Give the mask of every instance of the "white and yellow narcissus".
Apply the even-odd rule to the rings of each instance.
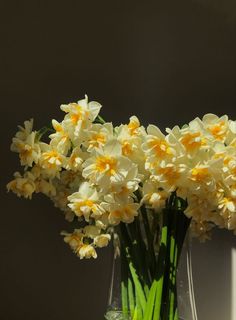
[[[49,176],[53,177],[58,176],[59,172],[63,169],[62,168],[65,164],[66,159],[64,155],[63,155],[54,147],[45,143],[41,143],[41,152],[42,152],[41,156],[39,160],[39,164]]]
[[[16,173],[14,175],[15,179],[11,181],[7,184],[7,189],[12,191],[19,197],[24,196],[22,197],[31,199],[32,198],[32,194],[34,193],[36,189],[35,178],[29,171],[25,172],[23,176],[18,172],[14,172]]]
[[[101,108],[101,104],[98,104],[100,103],[94,101],[88,102],[88,98],[86,94],[84,99],[80,100],[76,103],[71,103],[67,105],[61,105],[61,110],[67,113],[63,121],[63,125],[67,128],[67,131],[70,135],[70,137],[74,144],[75,141],[76,142],[81,139],[79,135],[83,135],[83,130],[87,129],[92,123],[98,115]]]
[[[88,158],[88,153],[81,150],[80,146],[78,146],[74,148],[71,153],[68,157],[66,157],[64,168],[67,170],[75,172],[82,172],[82,164],[84,161],[84,160]]]
[[[149,178],[151,179],[146,180],[143,186],[142,193],[143,196],[142,201],[146,206],[151,208],[157,211],[161,210],[165,205],[166,200],[167,200],[170,195],[170,193],[160,187],[159,183],[154,179]]]
[[[99,148],[103,147],[106,143],[107,141],[111,140],[114,136],[114,129],[112,123],[107,123],[101,124],[95,123],[97,124],[92,124],[88,129],[84,130],[84,135],[85,139],[82,143],[83,147],[85,147],[88,152],[90,152],[95,148]]]
[[[108,213],[108,221],[110,225],[116,225],[120,223],[120,222],[129,223],[133,222],[136,215],[137,217],[138,213],[138,210],[140,206],[140,204],[135,202],[134,201],[132,197],[127,197],[122,199],[114,194],[109,194],[104,197],[105,201],[101,203],[101,205]]]
[[[18,153],[24,174],[16,173],[14,179],[7,185],[8,189],[25,198],[31,198],[34,193],[42,192],[51,199],[57,207],[61,209],[70,222],[76,217],[76,223],[83,222],[86,226],[71,233],[63,233],[66,241],[80,258],[98,257],[95,248],[106,246],[110,240],[110,233],[118,223],[131,223],[139,213],[140,205],[145,205],[156,214],[163,209],[171,192],[176,191],[177,195],[187,200],[188,204],[185,214],[192,219],[192,232],[203,240],[208,238],[210,231],[214,225],[232,230],[236,233],[236,122],[231,120],[226,116],[219,117],[212,114],[206,114],[202,119],[197,118],[182,127],[177,126],[166,129],[166,134],[162,133],[158,127],[149,124],[146,131],[136,116],[131,117],[128,124],[122,124],[116,127],[111,123],[95,123],[102,105],[97,102],[89,102],[87,96],[78,102],[60,105],[65,114],[63,121],[52,120],[54,132],[49,134],[49,143],[44,143],[41,131],[33,131],[33,120],[26,121],[13,138],[11,150]]]
[[[20,161],[22,166],[27,166],[32,167],[33,163],[38,163],[39,159],[40,159],[41,153],[40,146],[37,140],[37,133],[36,131],[32,131],[33,124],[33,120],[29,120],[31,121],[25,121],[24,123],[24,127],[19,126],[19,130],[16,134],[16,136],[12,139],[11,150],[11,151],[19,153]]]
[[[84,234],[82,229],[75,229],[73,233],[62,232],[61,234],[64,235],[64,241],[69,244],[69,245],[71,248],[76,254],[81,259],[85,258],[89,258],[94,257],[92,258],[97,258],[97,254],[95,249],[92,245],[88,243],[84,243],[84,239],[86,236],[86,234]]]
[[[83,182],[80,186],[79,191],[74,193],[68,197],[68,199],[70,203],[68,205],[75,214],[79,217],[83,216],[86,221],[89,221],[90,215],[95,216],[100,215],[104,212],[99,204],[100,202],[100,198],[98,193],[96,189],[93,187],[87,182]]]
[[[88,158],[83,164],[84,168],[82,174],[84,178],[89,180],[91,184],[92,183],[99,186],[103,191],[107,191],[116,186],[120,186],[125,182],[130,170],[137,166],[130,160],[122,155],[122,148],[120,143],[116,139],[112,139],[106,143],[104,147],[100,148],[94,148],[91,153],[91,157]]]
[[[53,133],[49,136],[50,140],[51,138],[50,145],[56,149],[62,154],[66,156],[71,147],[71,140],[69,134],[69,132],[66,127],[65,122],[60,123],[54,119],[52,121],[52,125],[55,130],[55,133]]]

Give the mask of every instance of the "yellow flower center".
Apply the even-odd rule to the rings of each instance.
[[[138,121],[132,120],[131,120],[128,125],[128,128],[131,135],[134,135],[138,133],[138,132],[137,128],[138,129],[140,125]]]
[[[178,178],[179,178],[180,174],[173,166],[169,166],[162,168],[158,168],[158,174],[160,174],[164,175],[164,176],[167,180],[170,185],[171,183],[171,185],[175,183]]]
[[[98,134],[94,134],[92,137],[90,143],[89,141],[90,146],[94,147],[98,147],[100,143],[101,144],[104,145],[106,141],[105,135],[101,133],[96,133]]]
[[[100,172],[105,172],[109,175],[114,175],[116,173],[117,165],[117,160],[108,156],[100,156],[102,157],[98,157],[96,161],[96,170]]]
[[[89,112],[85,110],[79,105],[75,103],[70,104],[73,106],[73,110],[70,116],[70,118],[73,124],[76,125],[79,120],[84,120],[89,117]]]
[[[55,125],[54,123],[54,128],[56,131],[57,132],[62,132],[63,130],[62,126],[60,124],[56,123]]]
[[[80,201],[75,203],[74,212],[78,215],[83,215],[83,212],[81,211],[81,207],[89,207],[92,211],[94,208],[94,202],[92,200],[86,199],[88,200]]]
[[[181,143],[184,145],[187,150],[192,151],[197,148],[198,148],[205,143],[204,142],[202,139],[195,139],[198,138],[201,136],[200,132],[195,132],[197,133],[188,133],[184,135],[181,139]]]
[[[204,167],[196,167],[191,170],[191,176],[193,181],[195,181],[199,182],[204,181],[208,176],[209,178],[209,173],[208,168]]]
[[[33,152],[33,148],[31,146],[27,146],[27,148],[21,149],[20,152],[20,157],[22,161],[26,161],[29,157],[31,157]]]
[[[132,154],[133,151],[132,148],[131,144],[127,141],[124,141],[122,144],[122,151],[123,155],[128,156],[128,155]]]
[[[171,155],[172,153],[170,148],[165,140],[160,139],[156,138],[157,139],[152,139],[152,140],[148,142],[149,147],[154,151],[157,157],[162,158],[166,156],[167,155]]]
[[[73,124],[76,125],[78,121],[82,119],[82,118],[81,114],[71,114],[71,116],[70,117]]]
[[[62,161],[60,154],[55,150],[51,150],[53,151],[45,152],[42,155],[43,165],[47,167],[48,168],[54,168],[60,163],[61,165]],[[53,158],[53,162],[52,160]]]
[[[214,125],[209,126],[208,128],[212,135],[218,140],[222,140],[224,138],[225,132],[225,123],[224,121],[220,121],[220,122]]]

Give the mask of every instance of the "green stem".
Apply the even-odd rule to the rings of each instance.
[[[171,214],[170,235],[171,233],[170,240],[170,260],[169,281],[169,292],[168,294],[169,298],[168,302],[169,310],[169,314],[168,318],[169,320],[173,320],[174,318],[174,308],[175,302],[177,299],[176,294],[177,296],[176,285],[177,261],[178,252],[177,237],[178,232],[177,223],[177,219],[178,211],[174,208],[172,208],[170,214]]]
[[[128,279],[128,295],[129,303],[129,307],[131,318],[133,317],[135,308],[134,294],[133,289],[133,284],[131,279],[129,277]]]
[[[174,320],[178,320],[178,311],[176,307],[174,318]]]
[[[154,245],[153,238],[150,227],[146,210],[144,206],[141,206],[140,210],[142,215],[145,232],[148,245],[148,253],[151,267],[150,265],[150,270],[152,277],[154,276],[154,272],[156,267],[156,258],[154,249]]]
[[[127,315],[128,313],[128,295],[127,286],[125,282],[123,280],[121,283],[121,288],[122,304],[122,311],[124,315]]]
[[[121,264],[121,294],[122,306],[122,310],[123,314],[127,315],[128,313],[128,267],[125,254],[125,249],[122,245],[120,249],[121,250],[120,254]]]
[[[150,291],[148,298],[146,307],[144,316],[144,320],[148,320],[152,319],[152,317],[154,309],[154,304],[156,295],[157,287],[157,280],[154,280],[152,285]]]
[[[166,262],[167,249],[168,221],[168,212],[164,208],[163,213],[163,224],[161,234],[161,240],[160,249],[158,257],[157,272],[157,285],[155,301],[154,313],[153,320],[160,320],[160,315],[162,303],[162,297],[163,287],[164,277]]]
[[[173,259],[172,269],[170,277],[171,288],[170,289],[170,298],[169,315],[169,320],[174,320],[175,308],[175,304],[177,301],[176,281],[177,265],[177,263],[178,249],[175,242],[176,241],[172,241],[174,242],[173,246],[175,247],[173,255],[174,261]]]
[[[104,124],[107,122],[99,115],[98,115],[95,120],[94,122],[97,123]]]
[[[145,312],[146,302],[146,300],[144,292],[142,286],[140,282],[137,274],[133,264],[131,260],[129,263],[129,266],[133,281],[135,286],[136,296],[138,299],[143,312]]]
[[[138,297],[138,300],[143,312],[145,311],[146,303],[146,299],[144,291],[141,282],[137,273],[135,262],[132,255],[131,246],[133,245],[130,241],[130,240],[125,224],[121,223],[120,226],[122,236],[121,239],[123,243],[125,250],[125,254],[128,264],[129,268],[132,278],[135,288],[136,300]]]

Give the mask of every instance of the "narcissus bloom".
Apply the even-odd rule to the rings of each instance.
[[[140,207],[145,206],[156,216],[161,211],[172,193],[176,192],[177,196],[187,201],[186,216],[192,219],[191,225],[193,234],[204,240],[210,238],[210,232],[215,225],[236,232],[236,121],[231,120],[226,116],[219,117],[213,114],[206,114],[202,119],[196,118],[181,127],[167,128],[164,134],[157,126],[149,125],[146,130],[135,115],[130,118],[127,123],[116,126],[103,120],[99,115],[101,104],[93,101],[89,103],[87,95],[85,98],[76,102],[60,105],[65,114],[63,121],[52,120],[52,128],[44,128],[38,131],[33,131],[33,120],[27,121],[19,129],[12,141],[11,150],[19,154],[20,162],[24,169],[24,174],[15,173],[13,180],[8,183],[7,188],[20,196],[31,198],[33,194],[40,192],[48,196],[63,213],[66,219],[78,223],[79,227],[70,233],[63,233],[65,241],[80,258],[97,258],[96,249],[107,246],[116,227],[121,223],[132,223],[141,212]],[[42,139],[49,132],[46,142]]]

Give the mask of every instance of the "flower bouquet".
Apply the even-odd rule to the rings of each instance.
[[[177,292],[177,268],[186,233],[190,230],[191,236],[196,236],[202,241],[209,238],[212,229],[216,226],[236,231],[236,122],[231,120],[226,116],[219,117],[208,113],[201,119],[197,118],[182,127],[176,126],[172,129],[166,129],[166,135],[153,125],[144,128],[135,116],[131,117],[128,123],[114,127],[112,123],[105,121],[99,114],[102,105],[96,102],[88,102],[87,96],[81,101],[60,106],[65,113],[64,119],[60,122],[52,119],[52,126],[33,131],[33,120],[26,121],[13,138],[11,150],[19,154],[20,163],[24,168],[23,173],[16,172],[12,181],[8,183],[7,188],[20,196],[31,199],[33,193],[42,193],[49,197],[63,213],[68,221],[74,221],[77,229],[62,232],[65,241],[80,259],[97,257],[97,249],[107,246],[109,242],[113,241],[115,259],[119,259],[121,270],[119,298],[121,303],[110,303],[105,319],[156,320],[179,320]]]

